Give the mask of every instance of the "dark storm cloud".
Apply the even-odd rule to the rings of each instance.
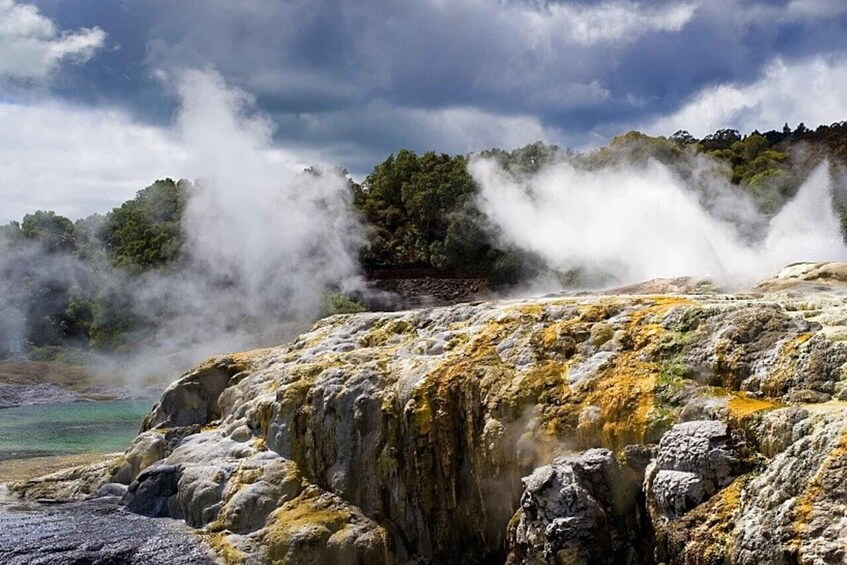
[[[284,145],[308,147],[361,173],[376,160],[401,147],[466,151],[490,145],[529,142],[536,135],[571,146],[598,142],[632,124],[645,123],[681,109],[700,91],[721,83],[755,83],[775,57],[788,62],[844,49],[847,6],[836,0],[693,0],[686,2],[557,2],[502,0],[382,0],[180,1],[44,0],[37,5],[62,28],[101,27],[109,36],[108,45],[89,64],[63,68],[52,85],[56,93],[76,100],[114,103],[151,122],[164,123],[173,111],[173,99],[161,82],[186,68],[215,68],[228,81],[257,96],[260,107],[278,122],[277,140]]]

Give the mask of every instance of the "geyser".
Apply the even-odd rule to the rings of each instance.
[[[556,162],[527,177],[518,177],[504,170],[494,160],[478,158],[469,163],[471,174],[481,187],[478,205],[497,227],[505,242],[538,254],[556,271],[583,270],[604,275],[605,282],[630,283],[659,277],[704,276],[729,286],[738,286],[771,275],[788,263],[805,260],[847,260],[847,251],[832,204],[831,183],[826,164],[819,165],[804,182],[795,197],[770,220],[756,211],[744,193],[715,178],[704,184],[707,195],[688,188],[683,180],[669,168],[654,161],[642,166],[613,166],[590,172],[566,161]],[[750,226],[764,225],[757,237],[748,234]],[[706,207],[704,201],[718,202],[719,207]]]

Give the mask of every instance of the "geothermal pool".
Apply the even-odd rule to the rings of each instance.
[[[0,409],[0,461],[47,456],[123,451],[137,434],[143,419],[155,401],[151,399],[134,399],[109,401],[87,402],[19,407]]]

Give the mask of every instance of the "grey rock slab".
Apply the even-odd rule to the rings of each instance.
[[[202,565],[218,563],[211,549],[182,521],[170,519],[153,519],[128,512],[120,507],[115,496],[95,500],[54,505],[22,504],[0,504],[0,563],[7,565],[70,565],[87,564],[110,565]]]

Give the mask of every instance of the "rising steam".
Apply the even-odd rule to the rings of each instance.
[[[159,320],[159,329],[153,343],[170,343],[170,349],[193,350],[192,359],[237,348],[277,343],[315,318],[321,308],[323,292],[330,287],[347,287],[356,284],[358,270],[357,253],[363,239],[361,226],[352,210],[349,181],[339,169],[311,169],[304,173],[304,163],[274,146],[272,121],[254,111],[251,97],[229,86],[214,72],[187,71],[179,80],[178,92],[182,103],[176,129],[188,151],[188,168],[198,181],[189,199],[184,218],[186,237],[184,265],[176,274],[147,277],[139,295],[141,308]]]
[[[654,161],[642,167],[618,166],[588,172],[566,161],[551,164],[529,178],[517,178],[492,160],[477,158],[469,166],[472,175],[482,188],[478,204],[495,224],[506,242],[537,254],[555,271],[583,270],[598,276],[605,283],[631,283],[659,277],[702,276],[730,286],[747,284],[776,273],[781,267],[796,261],[847,259],[847,252],[832,205],[830,181],[825,164],[818,167],[803,184],[795,198],[770,220],[757,214],[746,195],[712,178],[703,195],[690,188],[670,169]],[[764,233],[752,238],[745,228],[759,224],[764,226]]]
[[[184,240],[182,259],[170,269],[133,276],[103,263],[92,276],[91,267],[71,255],[50,253],[34,243],[0,251],[0,336],[5,340],[22,340],[26,313],[14,310],[14,289],[5,288],[15,271],[30,269],[45,285],[54,280],[57,287],[76,288],[95,275],[97,287],[119,296],[145,329],[129,336],[130,352],[116,361],[121,374],[171,373],[187,368],[207,355],[282,342],[304,329],[319,314],[327,288],[348,290],[358,285],[358,251],[364,236],[356,214],[352,210],[350,182],[343,171],[329,168],[304,170],[306,164],[274,144],[272,121],[257,112],[251,96],[228,86],[216,72],[187,70],[175,82],[181,106],[171,131],[183,151],[173,156],[173,171],[193,179],[183,220]]]

